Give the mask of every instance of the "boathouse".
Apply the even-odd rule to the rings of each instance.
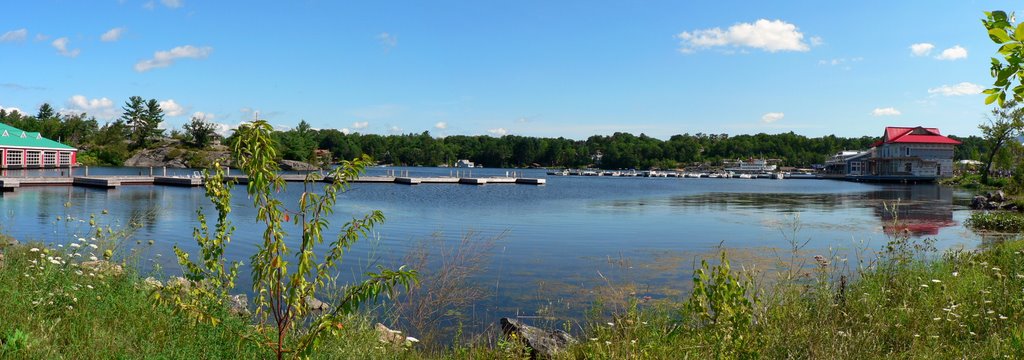
[[[833,156],[827,163],[823,177],[841,178],[862,181],[933,181],[939,178],[945,178],[953,176],[953,165],[954,147],[962,143],[942,135],[937,128],[916,127],[887,127],[881,139],[872,145],[870,149],[862,151],[844,151]]]
[[[27,132],[9,125],[0,123],[0,169],[11,169],[54,168],[72,166],[77,162],[77,149],[43,137],[38,132]]]

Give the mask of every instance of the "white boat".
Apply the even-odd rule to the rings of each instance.
[[[732,166],[724,168],[727,171],[733,172],[756,173],[772,172],[776,170],[777,166],[773,164],[768,164],[767,160],[761,159],[753,159],[746,161],[738,161],[732,164]]]
[[[557,176],[565,176],[569,175],[568,170],[564,169],[563,170],[555,171],[548,171],[547,173],[548,175]]]
[[[753,175],[744,173],[745,174],[740,174],[738,177],[741,179],[753,179],[754,177]]]
[[[476,167],[474,163],[468,160],[464,159],[460,159],[455,163],[455,167],[458,168],[472,168]]]

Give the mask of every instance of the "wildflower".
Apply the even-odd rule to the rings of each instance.
[[[930,287],[926,284],[923,284],[919,286],[923,288],[927,288]]]
[[[936,283],[941,283],[941,281],[937,279],[932,279],[931,282]]]
[[[76,269],[75,274],[80,276],[84,274],[83,273],[81,270],[77,270]]]
[[[614,326],[614,323],[612,322],[608,322],[607,325],[610,326]]]
[[[635,339],[630,341],[631,345],[635,345],[636,344],[636,340]]]
[[[609,341],[605,341],[606,346],[607,345],[611,345],[611,342]]]
[[[975,332],[971,331],[968,333],[973,336],[976,336],[977,334]]]
[[[1000,316],[998,316],[1000,320],[1005,320],[1009,318],[1001,314],[998,315]]]
[[[596,338],[589,338],[590,341],[597,341],[600,339]]]
[[[41,251],[37,248],[33,247],[32,249],[31,247],[29,251],[32,252],[37,252]]]
[[[51,258],[49,261],[50,263],[60,265],[62,261]]]
[[[76,243],[70,243],[69,246],[73,248],[80,248],[81,246],[80,244]]]
[[[88,246],[94,249],[96,249],[99,247],[95,244],[88,244]]]
[[[88,258],[92,261],[96,261],[99,259],[95,256],[93,255]]]
[[[417,343],[420,342],[417,338],[413,337],[409,336],[411,337],[406,337],[406,341],[413,343]]]
[[[91,285],[87,285],[85,286],[89,289],[93,289],[95,288]]]
[[[32,305],[39,305],[40,303],[40,301],[38,300],[34,301],[33,300]]]
[[[933,321],[937,321],[941,320],[941,317],[937,317],[933,318]]]
[[[913,335],[915,338],[919,338],[921,336],[919,334],[915,334]]]
[[[73,306],[69,305],[67,307],[68,310],[73,310]]]
[[[985,313],[988,314],[993,314],[994,312],[994,310],[989,310]]]
[[[85,242],[86,240],[85,238],[79,237],[77,240],[80,242]]]
[[[958,275],[958,272],[954,271],[953,273],[952,271],[952,276],[955,277],[959,276]]]

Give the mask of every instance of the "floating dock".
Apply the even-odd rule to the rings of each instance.
[[[0,177],[0,191],[9,192],[21,187],[32,186],[77,186],[110,189],[114,189],[127,185],[159,185],[189,187],[203,186],[203,179],[199,177],[151,176],[74,176],[72,177]],[[387,176],[365,176],[349,181],[349,183],[383,183],[412,185],[427,184],[467,184],[474,185],[497,184],[515,184],[542,185],[546,183],[546,178],[488,177],[455,177],[451,176],[429,177]],[[307,175],[295,174],[280,175],[287,182],[303,182],[307,180]],[[229,175],[225,177],[239,184],[248,184],[248,177],[241,175]],[[328,177],[317,180],[317,182],[333,182],[332,178]]]

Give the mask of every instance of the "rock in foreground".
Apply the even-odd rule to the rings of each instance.
[[[523,341],[531,348],[531,358],[550,358],[562,351],[570,344],[576,343],[576,340],[570,335],[564,331],[560,330],[549,331],[527,325],[515,319],[505,318],[501,318],[500,322],[502,330],[506,337],[514,335]]]

